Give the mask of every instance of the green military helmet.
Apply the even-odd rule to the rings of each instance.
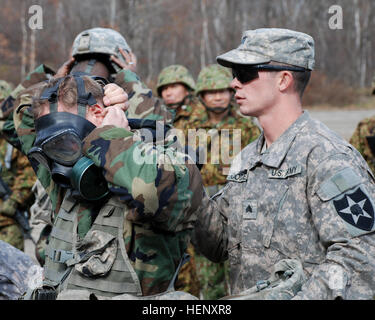
[[[125,63],[126,62],[122,55],[119,51],[119,47],[129,52],[131,51],[131,49],[123,36],[118,32],[112,29],[106,28],[101,28],[97,27],[99,28],[94,28],[83,31],[77,35],[73,43],[72,50],[72,56],[78,61],[83,59],[87,59],[91,55],[107,55],[108,58],[112,55],[116,57]],[[111,65],[114,70],[109,70],[112,72],[118,72],[122,69],[115,63],[111,61]]]
[[[230,69],[221,66],[217,64],[213,64],[205,67],[200,72],[198,76],[196,88],[196,94],[199,95],[202,91],[212,90],[231,89],[230,84],[233,78]]]
[[[194,91],[195,89],[195,82],[192,76],[186,67],[179,65],[170,65],[162,70],[159,74],[157,84],[157,91],[159,96],[161,97],[161,88],[166,85],[176,83],[181,83],[187,86],[189,90]]]
[[[0,80],[0,101],[4,99],[9,96],[12,90],[12,85],[6,81],[4,80]]]

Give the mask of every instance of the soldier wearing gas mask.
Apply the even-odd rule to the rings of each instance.
[[[195,212],[201,200],[202,190],[201,177],[195,164],[186,164],[187,156],[171,146],[174,142],[170,136],[163,141],[145,141],[137,130],[131,130],[123,109],[116,107],[103,107],[103,90],[101,85],[92,77],[75,75],[52,80],[33,90],[32,119],[29,106],[20,106],[17,110],[21,130],[24,123],[35,121],[35,138],[30,135],[19,136],[24,151],[28,156],[37,175],[52,201],[54,223],[47,249],[43,287],[29,291],[24,298],[41,299],[54,299],[62,292],[84,292],[99,298],[108,298],[125,294],[136,296],[149,296],[171,290],[195,220]]]

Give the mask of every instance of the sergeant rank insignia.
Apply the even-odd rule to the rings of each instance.
[[[341,218],[348,224],[347,226],[350,233],[355,236],[365,233],[362,231],[372,231],[374,226],[374,209],[372,201],[369,198],[367,194],[363,191],[361,187],[358,187],[353,193],[349,194],[350,193],[345,194],[343,198],[339,200],[333,200],[334,207]]]

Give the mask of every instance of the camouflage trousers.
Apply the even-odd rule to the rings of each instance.
[[[0,227],[0,240],[4,241],[18,249],[22,251],[24,250],[24,240],[22,232],[19,226],[15,224],[14,224],[9,225]]]
[[[178,278],[175,284],[175,289],[179,291],[183,291],[191,294],[199,298],[200,294],[200,285],[197,273],[195,258],[195,251],[193,245],[189,244],[187,251],[190,257],[189,261],[183,265],[178,275]]]

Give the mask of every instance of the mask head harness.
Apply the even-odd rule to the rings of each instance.
[[[100,200],[108,194],[108,185],[102,174],[101,169],[95,166],[92,160],[83,156],[82,148],[84,139],[96,126],[86,119],[86,105],[95,105],[97,102],[92,93],[85,91],[84,80],[80,75],[75,74],[71,75],[76,82],[77,94],[77,101],[78,115],[68,112],[57,112],[58,96],[58,90],[64,78],[60,78],[54,86],[45,89],[40,96],[40,100],[48,100],[50,108],[50,113],[35,120],[36,139],[33,146],[28,153],[28,157],[33,165],[42,165],[49,171],[54,182],[65,188],[69,188],[73,190],[73,194],[87,200]],[[91,77],[95,80],[106,81],[104,78]]]

